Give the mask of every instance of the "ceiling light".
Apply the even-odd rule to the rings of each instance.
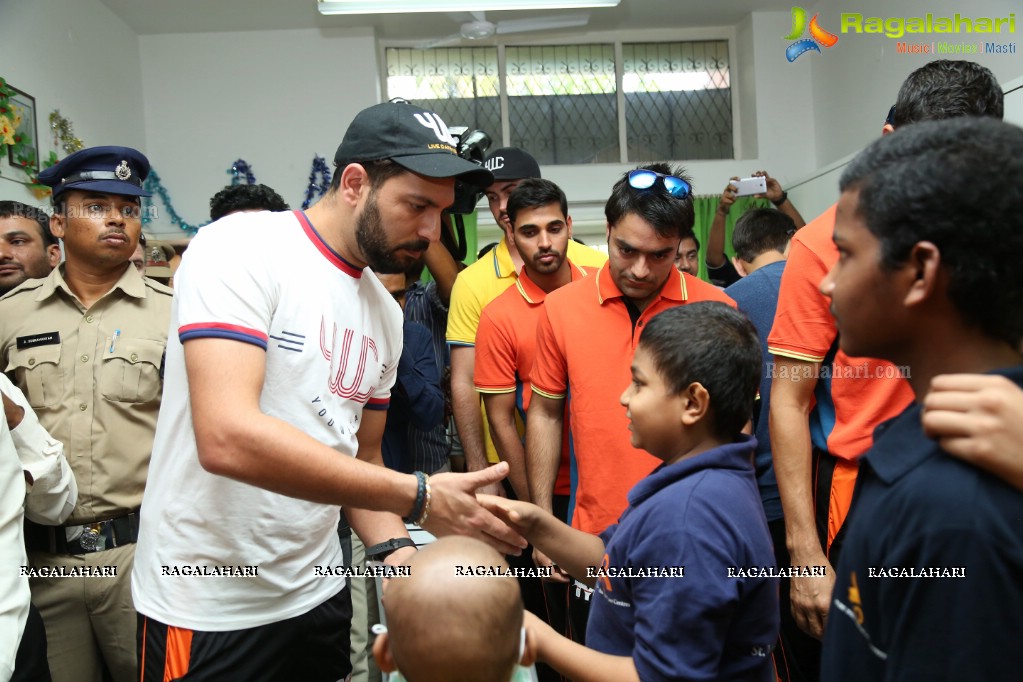
[[[616,7],[621,0],[317,0],[319,12],[324,15],[343,14],[419,13],[471,11],[475,12],[507,10],[530,10],[605,7]]]

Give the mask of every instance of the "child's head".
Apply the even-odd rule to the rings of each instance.
[[[955,320],[955,328],[976,332],[1017,349],[1023,336],[1023,272],[1018,254],[1023,253],[1023,213],[1019,205],[1019,188],[1023,180],[1023,129],[989,118],[967,117],[943,121],[926,121],[901,128],[870,145],[850,163],[842,175],[834,238],[841,257],[820,287],[831,299],[845,353],[905,361],[902,354],[929,332],[923,323]]]
[[[524,610],[517,581],[508,577],[464,575],[467,567],[507,567],[505,560],[493,549],[478,540],[454,536],[437,540],[417,552],[409,562],[410,576],[393,578],[388,583],[383,602],[388,632],[380,635],[372,649],[382,671],[399,670],[408,682],[426,681],[439,682],[508,682],[520,661]]]
[[[761,350],[756,330],[746,316],[725,304],[717,302],[697,302],[669,309],[651,319],[642,334],[632,364],[633,381],[620,398],[631,419],[632,444],[666,460],[678,452],[680,445],[688,444],[687,451],[696,446],[690,434],[700,431],[722,442],[734,442],[752,414],[761,374]]]
[[[749,210],[737,220],[733,230],[732,243],[736,258],[748,272],[750,264],[765,253],[774,252],[780,255],[785,254],[791,238],[796,231],[796,227],[791,217],[776,209],[759,208]]]

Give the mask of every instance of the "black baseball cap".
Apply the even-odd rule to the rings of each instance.
[[[489,153],[484,161],[484,166],[493,173],[495,180],[512,180],[530,178],[541,178],[540,166],[534,157],[524,150],[514,147],[498,148]]]
[[[445,123],[436,113],[406,102],[387,102],[372,106],[358,113],[350,125],[333,158],[339,169],[351,163],[389,159],[406,169],[423,176],[433,178],[455,178],[479,187],[489,186],[493,181],[493,175],[486,169],[459,156],[456,149],[457,141],[450,133]]]

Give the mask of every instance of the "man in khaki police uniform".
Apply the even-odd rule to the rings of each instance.
[[[26,543],[35,576],[30,579],[33,602],[40,610],[46,627],[50,668],[54,682],[120,681],[136,680],[136,617],[129,587],[141,502],[162,391],[161,368],[171,307],[171,290],[141,276],[129,262],[141,232],[140,197],[150,195],[141,188],[150,166],[143,154],[125,147],[96,147],[77,152],[40,174],[40,182],[53,187],[52,233],[63,241],[66,261],[43,279],[29,280],[0,300],[0,359],[6,372],[25,394],[43,426],[62,443],[79,487],[78,503],[63,527],[26,526]]]

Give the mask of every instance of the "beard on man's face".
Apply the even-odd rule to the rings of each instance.
[[[362,213],[358,216],[355,234],[358,246],[368,266],[375,272],[383,274],[402,274],[423,260],[425,252],[429,245],[429,240],[417,239],[394,245],[389,245],[376,202],[375,194],[371,194]]]

